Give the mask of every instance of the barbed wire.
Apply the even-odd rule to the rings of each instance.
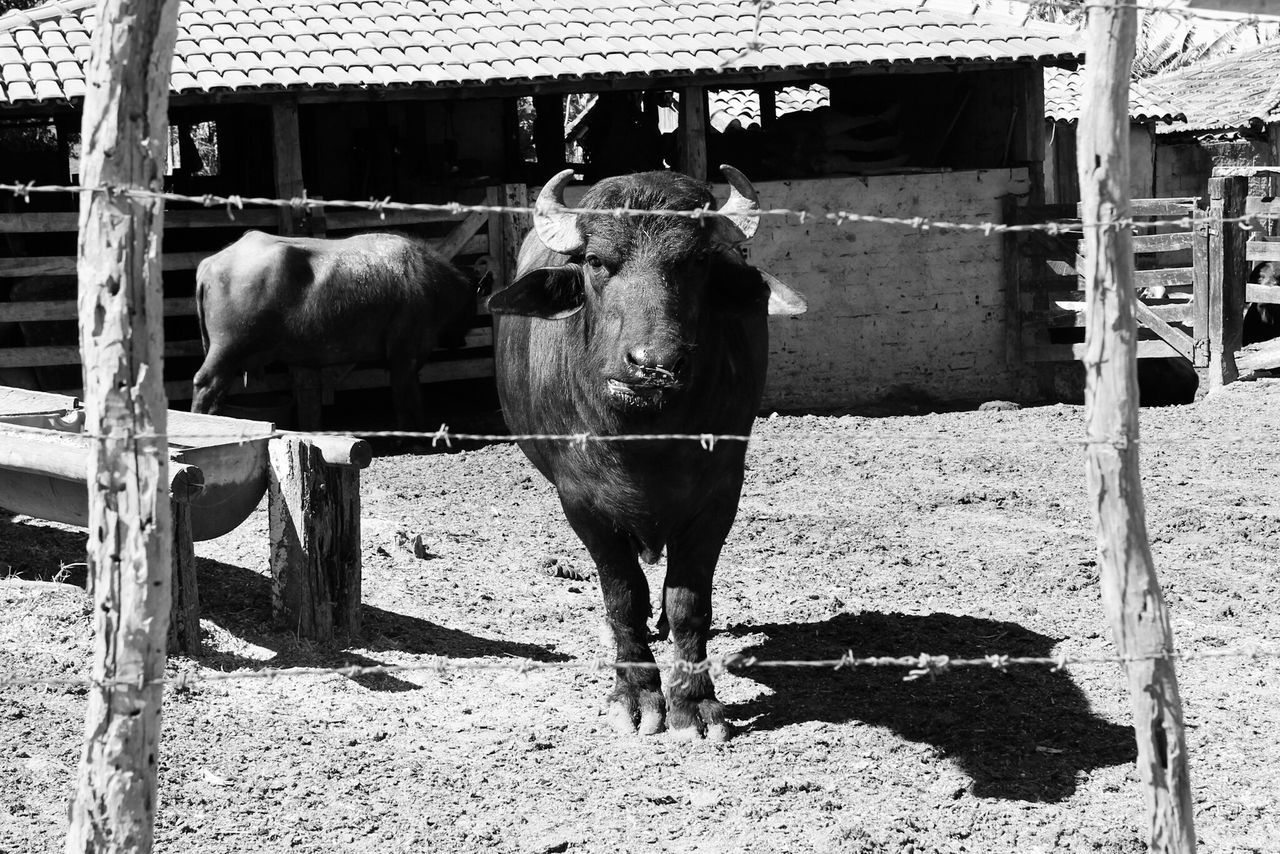
[[[446,424],[435,430],[304,430],[276,429],[260,432],[247,427],[241,432],[226,430],[214,432],[185,431],[164,433],[116,433],[68,432],[34,426],[0,422],[0,434],[59,441],[94,440],[105,442],[131,442],[143,445],[162,438],[176,442],[175,452],[185,450],[189,439],[223,440],[220,444],[245,444],[284,438],[306,439],[311,438],[386,439],[429,440],[432,447],[452,448],[454,442],[474,442],[492,444],[512,444],[529,441],[558,442],[580,447],[593,443],[668,442],[690,442],[699,444],[703,450],[712,451],[721,443],[748,443],[762,438],[760,434],[678,433],[602,434],[588,432],[570,433],[478,433],[450,431]],[[1072,447],[1111,446],[1121,450],[1155,444],[1181,444],[1191,442],[1256,446],[1273,444],[1275,440],[1266,436],[1212,432],[1206,434],[1182,433],[1149,435],[1145,440],[1139,437],[1063,437],[993,436],[940,429],[933,432],[882,431],[882,435],[900,441],[989,444],[993,442],[1012,445]],[[811,436],[826,439],[865,439],[872,431],[868,429],[825,429],[810,431]],[[0,417],[14,417],[15,413],[0,413]]]
[[[37,193],[99,194],[151,202],[160,201],[190,203],[209,208],[225,208],[230,222],[235,222],[235,212],[244,210],[246,206],[287,208],[299,213],[333,209],[361,210],[385,216],[389,212],[445,213],[456,216],[468,213],[535,215],[538,211],[536,206],[499,205],[452,202],[442,203],[398,202],[388,198],[367,201],[316,199],[305,195],[288,199],[218,194],[191,195],[119,185],[100,185],[90,186],[37,184],[33,183],[0,184],[0,189],[25,200]],[[762,218],[778,217],[795,219],[798,224],[820,223],[841,226],[849,223],[876,224],[906,227],[922,232],[931,230],[981,233],[987,236],[1011,233],[1040,232],[1056,235],[1088,229],[1142,229],[1166,226],[1188,228],[1207,223],[1237,224],[1246,232],[1263,229],[1268,222],[1280,220],[1280,212],[1262,211],[1235,217],[1225,217],[1202,214],[1146,219],[1142,214],[1086,224],[1075,219],[1035,223],[963,222],[923,216],[890,216],[841,210],[814,211],[802,208],[766,208],[747,215]],[[698,220],[730,216],[709,207],[684,210],[633,208],[627,207],[589,208],[565,208],[570,214],[617,217],[671,217]]]
[[[989,669],[1004,672],[1013,667],[1045,666],[1059,672],[1071,666],[1110,664],[1123,665],[1157,661],[1186,662],[1227,659],[1256,660],[1280,659],[1280,647],[1253,647],[1238,649],[1168,651],[1143,655],[1111,655],[1077,656],[1062,654],[1050,656],[1017,656],[1000,654],[966,657],[922,653],[903,656],[855,656],[851,649],[834,659],[766,659],[739,653],[709,657],[701,661],[624,662],[600,658],[560,661],[543,661],[527,658],[475,659],[436,658],[428,662],[409,664],[296,667],[227,671],[185,672],[152,680],[126,679],[97,680],[90,677],[0,675],[0,687],[31,687],[35,686],[96,688],[161,686],[183,690],[199,684],[235,681],[273,680],[293,677],[340,676],[348,678],[425,672],[441,675],[469,671],[510,671],[520,673],[565,670],[599,672],[671,670],[674,674],[720,674],[762,669],[850,670],[860,668],[909,668],[903,681],[912,681],[925,676],[940,676],[962,668]]]

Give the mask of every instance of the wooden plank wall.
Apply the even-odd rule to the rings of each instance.
[[[80,357],[76,329],[76,248],[78,213],[74,211],[0,212],[0,383],[80,395]],[[193,295],[195,271],[200,261],[251,228],[278,234],[283,220],[276,209],[239,210],[232,219],[225,209],[169,209],[165,216],[165,385],[170,401],[190,400],[191,380],[203,357]],[[425,236],[467,272],[503,251],[490,243],[490,218],[484,214],[425,212],[375,212],[342,210],[313,214],[302,221],[300,231],[337,237],[369,229],[394,229]],[[479,298],[476,319],[464,349],[438,352],[420,371],[423,383],[488,377],[493,375],[491,322]],[[328,403],[338,391],[388,386],[387,372],[379,366],[361,365],[323,371],[323,393]],[[286,371],[254,377],[240,393],[289,390],[291,381]],[[502,187],[489,191],[491,200],[498,200]]]

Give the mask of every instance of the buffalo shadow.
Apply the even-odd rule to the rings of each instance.
[[[387,662],[353,652],[346,647],[453,658],[511,657],[545,661],[566,661],[569,656],[532,644],[488,638],[363,604],[361,637],[340,639],[329,645],[300,640],[272,617],[270,579],[265,575],[240,567],[197,556],[196,563],[201,620],[213,623],[239,640],[274,653],[266,660],[206,648],[194,659],[208,668],[256,670],[292,667],[321,667],[378,666]],[[0,569],[17,578],[87,587],[86,533],[56,527],[26,524],[6,512],[0,514]],[[416,691],[420,686],[389,673],[354,676],[352,680],[372,691]]]
[[[908,681],[905,667],[865,667],[819,670],[808,668],[742,668],[734,671],[771,689],[771,693],[732,708],[735,717],[752,719],[750,729],[768,730],[808,721],[859,722],[889,728],[903,738],[932,745],[969,775],[975,797],[1059,802],[1075,792],[1077,773],[1136,761],[1134,728],[1115,724],[1093,714],[1085,697],[1066,672],[1043,666],[1011,666],[1007,671],[970,666]],[[954,658],[981,658],[993,652],[1015,656],[1051,657],[1055,640],[1014,623],[945,614],[923,616],[875,612],[838,615],[819,623],[730,626],[727,635],[765,634],[768,639],[741,652],[765,660],[834,660],[849,652],[855,657],[899,656],[921,651],[944,652]]]

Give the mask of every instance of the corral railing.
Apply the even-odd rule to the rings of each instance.
[[[170,401],[191,399],[191,379],[203,358],[194,297],[195,270],[201,261],[252,228],[278,234],[283,230],[302,235],[338,237],[369,229],[394,229],[424,237],[479,282],[486,271],[497,279],[515,256],[514,236],[497,215],[471,211],[312,211],[292,221],[272,209],[171,208],[166,211],[164,248],[165,386]],[[14,210],[0,213],[0,380],[5,384],[81,396],[80,355],[76,323],[76,249],[78,212],[70,211]],[[314,427],[318,402],[331,402],[335,392],[388,386],[387,372],[380,365],[354,365],[290,374],[284,370],[251,377],[237,394],[294,391],[298,398],[300,420]],[[478,293],[476,318],[461,350],[438,351],[419,373],[424,383],[492,376],[492,330],[483,295]],[[489,188],[472,202],[495,205],[525,202],[525,187],[515,185]]]
[[[1208,197],[1132,200],[1135,306],[1138,327],[1137,358],[1184,358],[1201,374],[1201,390],[1235,378],[1234,354],[1240,345],[1240,313],[1231,282],[1244,281],[1241,231],[1213,220],[1244,214],[1244,184],[1215,178]],[[1004,204],[1005,222],[1012,224],[1052,221],[1064,223],[1058,233],[1020,232],[1006,234],[1006,283],[1010,297],[1010,357],[1031,368],[1085,358],[1084,336],[1083,243],[1077,205],[1020,206],[1010,197]],[[1042,388],[1052,380],[1041,370]],[[1280,259],[1280,245],[1272,248]]]
[[[1243,284],[1243,301],[1247,303],[1280,304],[1280,285],[1271,282],[1252,282],[1257,277],[1253,272],[1260,264],[1271,263],[1280,267],[1280,200],[1280,167],[1267,166],[1246,168],[1214,169],[1215,176],[1222,174],[1240,175],[1250,178],[1250,193],[1246,200],[1246,214],[1260,218],[1257,225],[1252,228],[1245,249],[1245,255],[1249,277]]]

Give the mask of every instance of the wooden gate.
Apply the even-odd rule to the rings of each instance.
[[[1134,199],[1131,203],[1135,276],[1138,358],[1184,358],[1197,369],[1204,389],[1235,379],[1233,353],[1239,346],[1239,315],[1227,313],[1230,289],[1223,286],[1240,273],[1234,266],[1236,235],[1212,222],[1213,217],[1243,213],[1244,195],[1230,191],[1237,186],[1212,181],[1209,198]],[[1003,205],[1006,223],[1061,222],[1065,226],[1056,234],[1038,231],[1005,234],[1007,287],[1016,300],[1009,313],[1011,363],[1040,367],[1041,391],[1052,381],[1042,366],[1083,358],[1085,352],[1082,238],[1076,205],[1018,206],[1012,197]],[[1226,365],[1220,368],[1214,353],[1225,354]],[[1175,225],[1154,225],[1168,220],[1185,220]]]

